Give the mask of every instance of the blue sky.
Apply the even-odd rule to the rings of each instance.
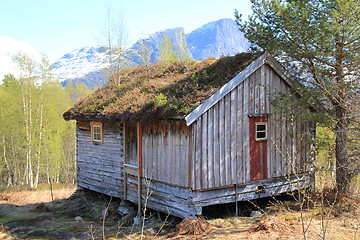
[[[100,36],[100,28],[104,25],[106,12],[106,5],[110,4],[112,8],[112,13],[118,13],[125,25],[125,29],[128,36],[126,45],[130,45],[140,38],[161,30],[174,27],[184,27],[186,34],[206,23],[224,18],[234,18],[234,10],[236,9],[246,17],[251,13],[250,0],[183,0],[177,1],[169,0],[58,0],[0,0],[0,36],[8,36],[26,42],[39,51],[49,56],[52,61],[70,51],[80,47],[98,45]]]

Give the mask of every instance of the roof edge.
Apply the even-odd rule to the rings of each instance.
[[[201,104],[186,116],[185,118],[187,126],[191,125],[191,124],[212,107],[226,95],[242,82],[253,73],[263,65],[269,61],[278,68],[281,69],[277,64],[281,66],[282,65],[275,60],[267,51],[259,57],[250,64],[242,71],[230,80],[210,97]],[[282,72],[282,77],[284,74]]]

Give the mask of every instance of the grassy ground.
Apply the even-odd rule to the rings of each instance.
[[[303,206],[303,212],[294,200],[269,201],[258,202],[261,209],[257,209],[260,214],[253,217],[232,217],[234,212],[231,206],[224,206],[206,209],[209,219],[187,220],[182,221],[176,218],[167,218],[156,213],[152,213],[144,223],[144,227],[134,225],[131,217],[122,217],[117,212],[120,200],[111,198],[88,191],[75,191],[75,187],[71,185],[57,187],[51,192],[45,185],[41,190],[33,191],[17,189],[0,193],[0,239],[104,239],[103,235],[107,239],[255,239],[304,239],[304,235],[309,239],[360,239],[360,209],[358,199],[346,198],[339,204],[332,204],[330,196],[325,197],[331,201],[323,204],[313,200],[310,208],[307,201]],[[253,211],[257,208],[248,203],[242,206]],[[105,220],[101,213],[108,207],[108,215]],[[81,216],[82,221],[75,221],[76,216]]]

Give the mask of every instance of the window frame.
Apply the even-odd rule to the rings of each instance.
[[[103,143],[103,123],[101,122],[90,122],[91,130],[91,139],[94,144],[99,144]],[[100,131],[99,133],[93,129],[98,128],[100,129]],[[99,139],[95,138],[95,135],[97,135],[101,138]]]
[[[268,140],[268,123],[266,122],[255,122],[255,141],[264,141]],[[261,126],[259,125],[265,126],[265,130],[258,130],[258,126]],[[261,138],[258,137],[258,133],[265,133],[265,137],[261,137]]]

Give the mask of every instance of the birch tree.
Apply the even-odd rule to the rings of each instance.
[[[33,148],[34,136],[33,101],[36,95],[35,92],[35,87],[36,79],[35,77],[36,65],[35,61],[25,54],[19,52],[14,58],[14,60],[18,65],[20,75],[21,101],[22,108],[23,114],[23,123],[25,127],[26,151],[26,156],[25,179],[25,183],[31,187],[35,187],[34,181],[33,168]]]
[[[111,2],[107,0],[105,7],[105,18],[103,23],[100,27],[100,42],[105,48],[109,58],[109,62],[107,70],[107,77],[116,81],[120,83],[120,79],[117,78],[118,74],[114,74],[119,72],[122,68],[124,64],[124,60],[122,57],[125,50],[124,46],[127,39],[127,32],[124,19],[122,18],[122,14],[120,10],[115,10],[115,8]]]
[[[16,185],[27,185],[32,188],[36,188],[39,183],[43,183],[48,181],[63,182],[73,182],[75,177],[76,168],[75,163],[75,128],[74,123],[67,122],[62,118],[62,114],[74,103],[68,90],[63,88],[61,84],[53,78],[49,70],[49,65],[48,60],[44,57],[41,63],[36,63],[28,56],[21,53],[15,56],[14,60],[18,63],[20,75],[16,77],[9,75],[5,77],[2,84],[0,84],[0,119],[2,126],[0,129],[0,183],[7,186]]]

